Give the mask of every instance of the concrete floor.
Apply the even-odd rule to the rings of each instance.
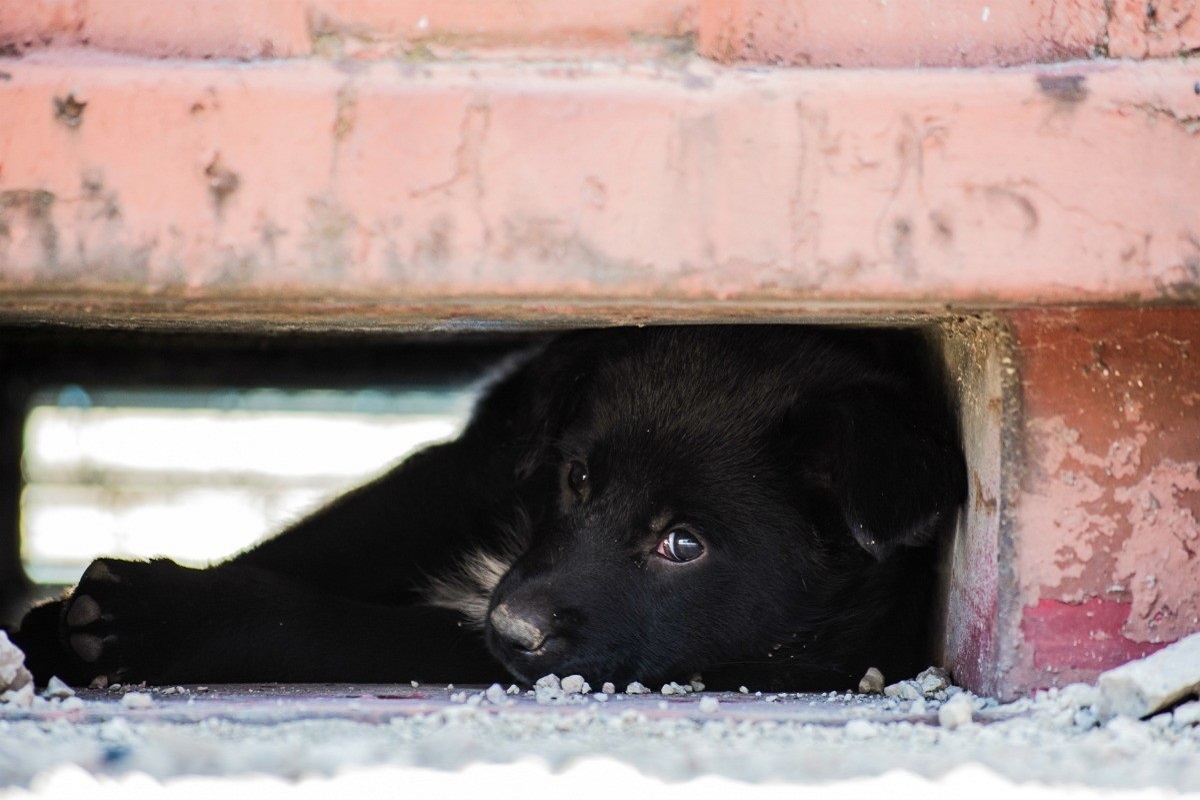
[[[1200,796],[1200,730],[1187,707],[1142,722],[1119,717],[1102,724],[1089,706],[1087,690],[1068,690],[1004,705],[968,695],[975,707],[972,723],[951,729],[940,725],[938,699],[908,701],[869,695],[766,695],[731,693],[572,695],[547,703],[525,693],[513,695],[480,687],[332,684],[141,688],[83,692],[65,699],[39,700],[30,708],[0,705],[0,797],[50,796],[149,781],[161,791],[180,791],[187,781],[218,779],[230,788],[267,777],[294,792],[314,784],[332,791],[351,776],[380,775],[385,785],[432,781],[448,791],[465,786],[471,776],[488,775],[484,791],[518,780],[530,792],[560,793],[572,781],[594,781],[592,769],[647,789],[672,785],[734,787],[741,791],[812,790],[882,781],[876,788],[890,793],[901,784],[937,798],[965,781],[977,788],[983,779],[1004,796],[1038,796],[1043,790],[1092,797]]]

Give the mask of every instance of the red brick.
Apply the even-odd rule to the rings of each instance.
[[[1200,291],[1200,210],[1189,199],[1199,182],[1197,63],[1089,64],[995,72],[724,71],[696,63],[680,69],[506,65],[366,66],[350,73],[320,62],[209,67],[47,53],[9,63],[0,102],[9,111],[0,127],[0,194],[8,235],[0,239],[0,279],[6,302],[91,287],[139,298],[256,296],[329,299],[582,298],[590,302],[641,299],[779,302],[813,307],[941,310],[1015,303],[1186,300]],[[56,110],[70,98],[86,103],[77,120]]]
[[[1105,0],[1073,0],[1066,2],[927,0],[923,2],[876,0],[843,0],[833,3],[822,0],[702,0],[698,20],[698,49],[717,60],[817,66],[874,66],[878,67],[1004,65],[1088,57],[1102,46],[1107,18]]]
[[[139,0],[23,0],[0,6],[0,44],[25,48],[48,44],[88,45],[101,49],[159,57],[221,57],[250,58],[262,56],[286,57],[309,54],[313,48],[304,4],[298,0],[263,0],[254,3],[243,0],[172,0],[168,2],[146,2]]]
[[[1109,54],[1115,57],[1134,58],[1161,57],[1190,52],[1200,49],[1200,4],[1193,0],[1156,0],[1149,2],[1142,0],[1111,0],[1111,18],[1107,31]]]
[[[619,3],[585,2],[564,3],[557,0],[437,0],[172,0],[163,3],[140,0],[25,0],[0,4],[0,45],[23,49],[51,44],[86,45],[103,50],[154,57],[228,58],[283,57],[308,55],[318,49],[325,55],[388,56],[418,53],[418,44],[429,48],[425,54],[454,54],[458,49],[532,46],[551,50],[565,48],[621,48],[636,44],[638,39],[686,36],[692,29],[693,8],[689,0],[624,0]]]
[[[1019,415],[1009,434],[996,565],[995,652],[984,670],[974,678],[986,689],[1013,696],[1035,688],[1092,680],[1100,672],[1200,629],[1200,352],[1200,308],[1009,312]]]

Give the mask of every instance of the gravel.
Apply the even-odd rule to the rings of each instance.
[[[982,775],[999,782],[1010,795],[1017,787],[1090,788],[1109,798],[1117,790],[1200,793],[1200,701],[1189,701],[1144,720],[1109,710],[1102,690],[1082,683],[1005,705],[947,684],[945,673],[931,670],[896,685],[891,695],[695,691],[693,685],[667,684],[671,692],[652,693],[640,684],[630,684],[631,692],[583,693],[582,681],[546,676],[531,690],[398,684],[381,685],[120,687],[36,696],[30,684],[9,691],[0,707],[0,798],[16,797],[30,787],[40,796],[75,780],[82,787],[67,793],[96,795],[95,779],[137,776],[170,783],[194,777],[334,781],[369,773],[404,774],[404,785],[427,781],[430,769],[478,774],[487,765],[536,762],[551,773],[589,774],[584,767],[601,758],[608,775],[726,787],[731,780],[744,788],[858,786],[854,781],[891,781],[865,793],[899,796],[896,786],[913,781],[913,794],[938,797],[936,786],[981,786]]]

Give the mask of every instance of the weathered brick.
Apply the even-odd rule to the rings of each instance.
[[[0,4],[0,45],[22,49],[64,44],[153,57],[228,58],[288,57],[312,54],[374,56],[453,54],[460,49],[522,46],[552,50],[566,48],[622,48],[646,39],[684,37],[692,31],[694,13],[690,0],[625,0],[619,3],[587,2],[562,3],[557,0],[496,0],[484,3],[473,0],[396,0],[172,0],[166,3],[137,0],[25,0]]]
[[[1007,391],[1009,414],[1003,423],[1002,450],[971,464],[986,477],[972,488],[974,521],[956,548],[973,556],[956,560],[957,584],[979,590],[977,603],[951,604],[950,654],[960,678],[983,691],[1013,696],[1038,688],[1092,680],[1101,672],[1200,630],[1200,386],[1200,360],[1197,355],[1200,309],[1113,308],[1084,310],[1017,310],[1006,312],[1012,381]],[[987,525],[989,505],[998,511],[998,525]],[[986,479],[988,467],[1001,473],[999,481]]]
[[[1199,65],[1188,63],[1079,64],[998,72],[736,71],[695,63],[680,67],[372,64],[351,72],[320,63],[193,65],[46,53],[9,63],[0,93],[6,115],[0,145],[0,208],[7,234],[0,238],[0,276],[6,299],[99,286],[137,298],[257,296],[425,299],[563,297],[608,300],[755,301],[931,310],[1019,303],[1194,299],[1200,289],[1200,211],[1185,201],[1200,183],[1197,130]]]
[[[836,4],[819,0],[702,0],[698,17],[698,45],[700,52],[723,61],[749,61],[768,64],[893,67],[1005,65],[1089,57],[1102,45],[1107,17],[1105,0],[1075,0],[1065,3],[1022,0],[891,2],[876,0],[842,0]]]
[[[1155,0],[1148,2],[1141,0],[1111,0],[1111,17],[1107,29],[1108,52],[1113,57],[1132,58],[1162,57],[1192,52],[1200,49],[1200,4],[1193,0]]]

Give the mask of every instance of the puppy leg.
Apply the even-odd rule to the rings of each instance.
[[[295,682],[445,680],[474,681],[499,679],[504,674],[487,655],[479,635],[460,627],[453,613],[431,608],[367,603],[320,591],[264,570],[233,564],[202,570],[184,568],[170,561],[134,562],[105,559],[94,562],[62,609],[62,635],[72,675],[105,675],[110,681],[164,683],[288,681]]]

